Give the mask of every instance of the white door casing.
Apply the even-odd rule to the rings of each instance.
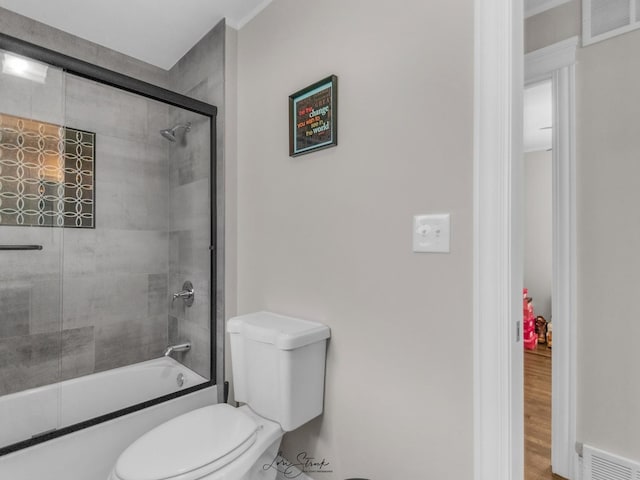
[[[552,466],[555,473],[571,480],[575,479],[578,471],[578,456],[575,451],[576,431],[576,268],[576,193],[575,170],[575,62],[578,37],[574,37],[525,55],[525,83],[529,84],[548,79],[552,80],[553,96],[553,220],[552,256],[553,260],[552,313],[553,326],[552,373]]]
[[[522,218],[522,102],[524,81],[523,68],[523,0],[475,0],[474,174],[474,480],[521,480],[523,476],[523,385],[521,332],[522,252],[523,239]],[[562,140],[556,134],[553,147],[560,156],[566,153],[569,163],[556,162],[554,196],[567,207],[559,205],[554,220],[554,255],[557,251],[564,260],[554,263],[559,271],[554,271],[554,298],[566,298],[569,304],[560,310],[554,305],[554,315],[567,320],[559,330],[556,324],[554,343],[575,337],[575,200],[575,136]],[[575,433],[575,352],[571,345],[564,347],[558,344],[560,354],[567,355],[568,376],[558,380],[566,383],[553,386],[569,413],[562,422],[554,421],[554,440],[559,436],[567,437],[564,449],[559,455],[568,459],[569,479],[575,478],[577,455],[571,454]],[[553,74],[557,125],[561,130],[563,121],[573,131],[574,111],[573,86],[574,68],[566,65]],[[564,460],[554,457],[559,466]]]
[[[522,222],[523,192],[522,158],[523,68],[523,0],[475,0],[475,17],[474,161],[474,312],[474,480],[522,480],[524,467],[523,452],[523,347],[521,339],[522,308],[523,234]]]

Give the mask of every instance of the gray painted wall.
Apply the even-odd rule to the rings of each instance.
[[[636,341],[640,334],[640,305],[635,301],[640,283],[640,255],[637,248],[640,238],[640,224],[638,215],[640,170],[640,137],[637,126],[640,113],[640,65],[634,60],[640,50],[640,32],[636,31],[579,50],[576,77],[578,94],[577,103],[578,287],[578,440],[640,462],[640,378],[637,367],[640,363],[640,351]]]
[[[402,479],[435,478],[466,479],[473,478],[472,247],[473,71],[473,1],[435,2],[409,0],[402,11],[393,2],[374,0],[368,2],[276,0],[238,32],[238,309],[240,314],[263,309],[325,322],[333,330],[328,350],[324,415],[284,437],[284,455],[294,460],[300,451],[331,462],[332,473],[311,473],[312,478],[335,480],[351,477]],[[296,158],[288,157],[288,95],[332,73],[339,76],[339,146]],[[412,254],[412,218],[413,214],[451,212],[452,237],[451,254]]]
[[[529,296],[533,298],[535,314],[544,316],[547,321],[551,321],[552,267],[552,153],[545,151],[526,153],[524,159],[525,201],[524,226],[525,237],[524,242],[524,286],[529,289]]]
[[[640,259],[637,248],[640,231],[638,219],[638,154],[640,150],[637,122],[640,111],[639,85],[640,69],[635,59],[640,48],[640,32],[634,31],[578,50],[576,67],[577,159],[577,253],[578,267],[577,290],[578,309],[577,316],[577,440],[640,462],[640,381],[636,367],[640,362],[640,353],[636,340],[640,334],[640,307],[634,300],[637,296]],[[537,39],[525,49],[531,51],[579,33],[580,9],[575,4],[571,14],[561,7],[526,20],[527,38]],[[564,36],[549,31],[548,24],[556,24]]]
[[[565,39],[581,35],[581,0],[571,0],[571,1],[537,15],[530,17],[525,21],[524,30],[525,54],[553,44]]]
[[[218,313],[218,338],[224,338],[224,351],[222,356],[218,351],[218,360],[224,358],[223,364],[218,363],[218,378],[223,377],[232,380],[229,337],[225,334],[225,320],[236,315],[238,298],[237,291],[237,189],[238,181],[237,177],[238,123],[238,31],[227,26],[225,38],[225,61],[224,146],[223,168],[225,224],[224,229],[224,283],[225,287],[224,298],[224,315],[221,321]],[[233,401],[233,390],[230,389],[229,401]],[[218,342],[218,349],[222,348],[222,343]]]

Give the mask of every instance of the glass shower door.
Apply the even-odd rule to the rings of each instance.
[[[64,348],[61,330],[61,285],[63,230],[55,227],[64,221],[64,206],[60,200],[63,173],[64,75],[61,70],[0,50],[1,71],[0,76],[0,426],[0,448],[40,435],[58,427],[59,395],[57,387],[47,387],[60,381],[61,369],[61,354]]]
[[[0,76],[0,455],[51,438],[210,386],[214,371],[211,354],[215,341],[211,320],[213,256],[214,172],[215,107],[187,97],[145,91],[146,84],[139,94],[89,75],[59,69],[0,50],[1,71]],[[189,280],[196,292],[190,304],[174,297]]]

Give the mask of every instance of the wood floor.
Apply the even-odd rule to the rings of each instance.
[[[525,480],[562,480],[562,477],[551,474],[551,350],[544,345],[539,345],[536,351],[525,351],[524,358],[524,397],[525,423],[524,427],[525,433]]]

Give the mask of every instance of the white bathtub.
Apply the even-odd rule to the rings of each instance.
[[[33,418],[50,420],[44,412],[55,412],[55,418],[61,420],[60,426],[68,425],[143,401],[200,383],[204,379],[172,359],[163,358],[63,382],[53,387],[45,387],[10,395],[0,399],[1,408],[12,409],[13,417],[5,411],[0,411],[0,434],[5,438],[17,438],[14,428],[29,432],[34,431],[23,427],[25,422],[42,427]],[[121,452],[131,443],[145,432],[178,415],[217,402],[217,389],[214,385],[197,391],[33,446],[0,457],[0,479],[23,480],[105,480]],[[187,377],[184,384],[180,389],[175,380],[179,372]],[[63,397],[68,400],[71,395],[77,396],[67,405],[63,405]],[[56,405],[51,410],[49,403]]]
[[[0,447],[28,439],[35,435],[58,428],[62,428],[206,382],[206,379],[169,357],[161,358],[61,382],[0,397]],[[182,374],[183,384],[179,386],[177,379]]]

